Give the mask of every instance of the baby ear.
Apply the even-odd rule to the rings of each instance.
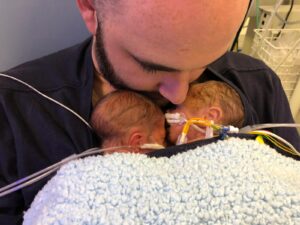
[[[146,131],[145,131],[141,129],[133,129],[135,130],[131,130],[129,135],[128,138],[128,143],[130,146],[134,146],[138,147],[146,143],[147,139],[146,135]]]
[[[207,112],[206,119],[211,120],[213,120],[215,122],[220,122],[223,116],[223,112],[220,107],[216,106],[212,106],[211,108],[210,106]]]

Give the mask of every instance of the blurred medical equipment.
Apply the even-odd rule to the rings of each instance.
[[[257,6],[257,25],[256,27],[260,29],[254,29],[254,36],[251,48],[251,55],[262,60],[279,76],[289,101],[292,113],[295,118],[300,116],[300,103],[299,99],[300,93],[300,5],[296,5],[294,0],[290,0],[288,5],[283,5],[283,0],[277,0],[275,5],[265,5]]]
[[[300,118],[300,101],[297,99],[300,95],[300,65],[299,42],[297,42],[300,38],[300,8],[299,1],[289,0],[253,0],[247,16],[238,37],[235,40],[233,44],[232,50],[253,56],[263,61],[274,70],[281,80],[284,89],[288,98],[293,116],[299,124]]]
[[[300,7],[299,2],[292,0],[287,1],[279,0],[253,0],[244,23],[243,23],[241,31],[239,33],[239,37],[235,39],[233,51],[237,51],[242,52],[248,55],[252,52],[251,48],[253,40],[255,34],[253,29],[295,29],[299,28],[300,24]]]
[[[292,144],[287,141],[279,136],[269,131],[261,130],[266,128],[285,127],[300,127],[300,124],[281,123],[279,124],[263,124],[251,125],[244,127],[240,129],[230,125],[222,125],[216,124],[212,121],[199,118],[194,118],[186,119],[184,115],[180,113],[166,113],[165,115],[166,119],[169,124],[175,124],[184,125],[181,133],[178,139],[177,144],[178,145],[182,144],[187,143],[187,135],[190,127],[194,127],[198,125],[202,127],[200,129],[198,126],[197,130],[203,133],[203,129],[204,130],[210,129],[211,135],[205,138],[209,138],[213,137],[213,134],[218,136],[222,139],[226,138],[227,134],[234,133],[239,133],[259,135],[264,137],[277,147],[290,154],[300,156],[300,152],[294,148]]]
[[[205,139],[213,137],[214,133],[213,131],[217,131],[221,135],[221,139],[223,139],[227,133],[238,133],[239,129],[232,126],[226,126],[214,124],[214,121],[202,119],[203,118],[196,118],[186,119],[185,115],[181,113],[166,113],[165,115],[166,119],[169,124],[176,124],[183,125],[183,129],[178,139],[176,144],[178,145],[182,144],[187,143],[187,135],[190,128],[191,127],[195,129],[201,133],[206,135],[204,137]]]
[[[260,4],[262,5],[257,5],[257,27],[255,28],[268,29],[295,29],[299,28],[300,20],[300,5],[295,4],[295,0],[290,0],[288,4],[287,5],[283,5],[284,0],[279,0],[277,1],[276,1],[275,5],[268,5]]]
[[[299,99],[300,93],[300,29],[255,29],[255,36],[252,48],[253,52],[252,51],[253,56],[257,57],[261,59],[269,66],[270,66],[279,77],[290,103],[292,114],[296,116],[300,108],[300,103]]]

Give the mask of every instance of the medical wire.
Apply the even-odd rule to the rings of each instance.
[[[236,46],[237,51],[238,49],[239,41],[239,37],[242,30],[244,26],[246,20],[249,13],[250,8],[253,2],[254,1],[250,0],[248,4],[247,10],[245,14],[244,18],[239,28],[239,30],[238,30],[234,39],[231,46],[230,51],[233,51]]]
[[[292,12],[294,5],[294,0],[291,0],[290,7],[288,11],[284,20],[285,21],[282,26],[281,29],[284,29],[286,25],[286,21],[287,23],[290,16],[291,11]],[[277,14],[276,12],[276,16],[280,16]]]
[[[267,31],[269,28],[271,24],[274,17],[278,11],[280,6],[281,6],[284,0],[277,0],[277,1],[274,6],[274,10],[271,11],[271,14],[269,18],[263,28]],[[262,37],[265,38],[265,35]]]
[[[290,123],[267,123],[263,124],[249,125],[244,127],[239,130],[240,133],[247,133],[251,131],[264,129],[268,128],[285,127],[300,127],[300,124]]]
[[[288,21],[288,19],[290,15],[291,11],[292,12],[294,5],[294,0],[292,0],[290,6],[289,10],[284,20],[277,11],[275,14],[276,16],[283,24],[281,29],[282,29],[286,26],[284,25],[289,25],[296,24],[300,23],[300,20]]]
[[[281,20],[281,22],[287,24],[288,25],[292,25],[299,24],[300,22],[300,20],[286,21],[282,18],[281,18],[279,14],[277,13],[276,15],[279,20]]]
[[[20,179],[13,183],[4,187],[0,188],[0,198],[8,194],[18,190],[31,184],[45,177],[59,169],[63,165],[72,160],[97,153],[102,153],[100,152],[114,150],[122,148],[133,148],[130,146],[119,146],[105,149],[92,148],[85,151],[80,154],[76,155],[72,155],[55,164],[24,178]],[[264,128],[279,127],[300,127],[300,124],[259,124],[257,125],[247,126],[241,129],[240,132],[255,133],[255,132],[264,135],[266,133],[271,136],[275,137],[284,143],[296,153],[296,155],[300,156],[300,153],[288,142],[282,138],[270,132],[264,131],[250,131]],[[91,129],[92,129],[89,123],[73,110],[54,99],[44,94],[32,86],[25,82],[19,79],[6,74],[0,73],[0,76],[8,78],[18,82],[28,87],[35,92],[45,98],[55,103],[70,112],[78,118],[84,123]],[[190,125],[198,130],[197,128],[202,129],[195,125],[194,122],[200,123],[195,120],[193,121],[189,121],[188,126],[184,129],[186,135]],[[215,129],[220,129],[220,126],[209,123],[205,123],[202,121],[201,125],[211,126]]]
[[[248,133],[251,134],[257,134],[265,136],[274,144],[278,147],[287,152],[291,153],[290,150],[295,154],[292,155],[295,155],[300,156],[300,154],[289,142],[277,135],[269,131],[261,130],[255,130],[257,131],[252,131]],[[277,141],[274,141],[274,139],[270,138],[267,137],[269,136],[273,137],[277,139],[286,145],[286,146],[290,149],[282,148],[284,146],[280,146],[281,144],[278,145]]]
[[[284,21],[277,12],[275,14],[277,18],[280,18],[281,22],[283,22],[282,26],[280,30],[275,37],[277,37],[278,38],[281,34],[281,32],[285,27],[288,21],[288,19],[293,8],[294,4],[294,0],[291,0],[290,8],[289,9],[286,15]]]
[[[281,149],[293,155],[300,156],[300,154],[289,142],[277,135],[269,131],[261,130],[265,128],[286,127],[300,127],[300,124],[286,123],[271,124],[269,123],[263,124],[251,125],[244,127],[240,129],[232,126],[231,125],[227,126],[220,125],[216,124],[212,121],[205,120],[201,118],[182,119],[184,117],[178,113],[173,114],[169,113],[166,117],[168,122],[175,123],[180,123],[184,122],[185,123],[183,127],[182,131],[178,139],[177,144],[182,144],[186,143],[187,139],[187,134],[191,125],[198,124],[205,127],[210,127],[217,131],[219,131],[219,135],[221,139],[227,136],[227,133],[240,133],[251,134],[262,135],[276,146]]]
[[[86,120],[73,110],[63,104],[52,98],[44,94],[29,84],[19,79],[6,74],[0,73],[0,76],[3,77],[11,79],[20,83],[26,86],[32,90],[36,92],[36,93],[52,102],[53,102],[58,105],[65,109],[74,115],[78,118],[84,123],[91,129],[93,129],[92,128],[88,122]]]
[[[134,149],[134,147],[132,146],[119,146],[115,147],[112,147],[100,149],[98,148],[92,148],[85,151],[79,154],[75,154],[68,157],[50,166],[35,173],[24,178],[18,180],[13,183],[8,185],[1,188],[0,189],[0,197],[2,197],[6,195],[14,192],[38,181],[52,173],[56,171],[63,165],[73,160],[98,153],[117,150],[122,149]]]
[[[169,124],[173,123],[182,124],[187,122],[187,120],[184,114],[178,113],[165,113],[165,117],[167,121]],[[205,130],[192,123],[193,124],[189,125],[198,131],[204,133],[205,131]]]
[[[28,176],[24,178],[20,179],[15,182],[4,187],[0,188],[0,193],[8,189],[23,183],[35,177],[40,175],[41,174],[53,169],[62,164],[65,162],[68,162],[71,157],[72,159],[77,156],[73,154],[73,155],[70,156],[64,159],[59,162],[52,165],[46,168]]]
[[[296,154],[290,149],[285,145],[282,143],[281,143],[274,138],[268,135],[259,135],[263,137],[264,137],[272,143],[277,147],[293,155],[298,155]]]
[[[179,138],[177,142],[177,146],[178,145],[185,143],[187,140],[187,135],[190,127],[196,126],[196,124],[199,124],[201,126],[202,126],[214,129],[214,130],[218,130],[220,131],[225,126],[221,126],[213,123],[215,122],[207,120],[200,118],[193,118],[186,120],[186,121],[183,128]],[[230,129],[231,128],[227,129],[230,130]]]

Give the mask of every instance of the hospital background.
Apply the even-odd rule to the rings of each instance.
[[[73,45],[83,40],[89,36],[84,24],[76,7],[75,0],[54,1],[50,0],[46,0],[42,1],[38,0],[1,0],[0,5],[0,71],[3,71],[19,64],[48,54]],[[297,123],[300,123],[300,0],[253,0],[247,16],[230,50],[244,53],[261,59],[273,69],[279,75],[289,100],[293,115]]]

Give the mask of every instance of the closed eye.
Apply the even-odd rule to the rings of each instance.
[[[160,71],[152,67],[150,67],[146,65],[140,64],[141,67],[145,72],[155,74],[153,73],[158,73],[156,72]]]
[[[134,59],[141,67],[143,70],[149,73],[166,72],[180,72],[180,70],[174,68],[170,68],[170,67],[158,64],[151,62],[146,61],[138,58],[132,55],[131,55]]]

